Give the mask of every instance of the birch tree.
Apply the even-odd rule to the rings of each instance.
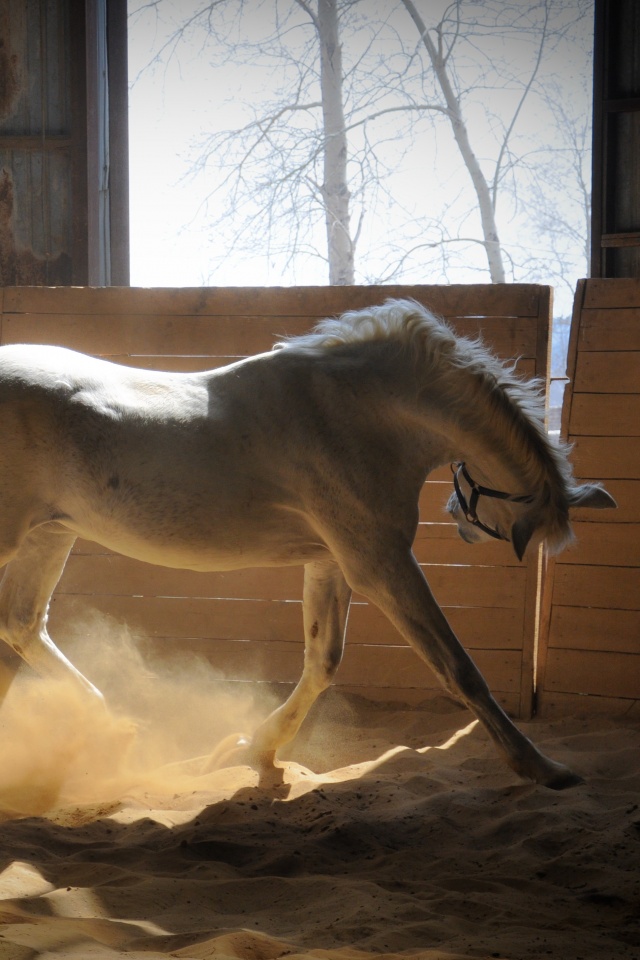
[[[456,0],[433,17],[434,2],[423,0],[269,0],[216,0],[193,10],[162,55],[176,52],[189,29],[205,29],[225,61],[277,75],[272,94],[243,107],[251,113],[244,122],[201,139],[193,172],[210,182],[201,204],[212,212],[212,229],[225,232],[228,252],[280,257],[290,268],[303,259],[322,258],[331,284],[401,280],[438,252],[444,274],[455,249],[480,248],[492,282],[526,278],[526,255],[520,267],[500,228],[521,204],[519,172],[534,169],[540,158],[522,136],[521,120],[527,101],[541,93],[539,78],[546,55],[590,9],[589,0],[540,0],[531,4],[486,0]],[[471,190],[459,186],[454,204],[443,203],[440,184],[421,177],[408,203],[394,195],[394,167],[426,148],[437,149],[444,128],[448,126]],[[526,58],[517,58],[511,69],[495,59],[496,37],[511,38],[519,33],[527,39]],[[371,261],[373,233],[380,237],[377,265]],[[257,12],[271,25],[256,36]],[[360,253],[363,236],[370,247],[366,257]],[[165,0],[156,0],[151,5],[159,9]],[[421,158],[427,170],[431,157]]]
[[[281,77],[273,96],[253,109],[254,116],[242,126],[211,135],[201,142],[194,170],[210,172],[215,166],[222,175],[203,199],[203,204],[225,206],[216,221],[228,229],[229,249],[248,251],[256,247],[275,253],[287,252],[289,265],[302,253],[320,256],[327,264],[329,284],[354,284],[354,258],[356,239],[351,227],[347,132],[344,110],[345,97],[338,0],[275,0],[273,33],[257,41],[238,39],[232,44],[222,25],[215,22],[215,14],[224,13],[224,3],[209,4],[190,19],[189,27],[206,19],[206,27],[235,64],[244,63],[249,70],[256,60],[279,62]],[[317,243],[317,227],[321,218],[324,223],[325,245],[322,252]],[[235,3],[236,23],[240,22],[248,3]],[[172,37],[170,52],[175,52],[185,33]],[[270,4],[261,4],[263,13]]]
[[[304,0],[297,0],[298,4],[306,11],[316,29],[320,53],[320,81],[322,112],[322,138],[323,182],[321,192],[325,216],[330,285],[354,284],[354,247],[350,229],[349,194],[347,167],[348,147],[343,106],[343,71],[337,7],[337,0],[318,0],[317,15]]]
[[[539,69],[545,44],[548,20],[548,3],[543,4],[544,16],[537,53],[531,73],[523,82],[521,95],[511,118],[506,126],[504,136],[498,152],[491,183],[486,179],[471,143],[460,97],[454,91],[451,74],[451,66],[456,42],[460,37],[461,2],[454,4],[456,28],[449,43],[446,42],[445,31],[446,17],[435,26],[433,38],[413,0],[401,0],[416,27],[427,54],[446,106],[446,111],[458,149],[471,180],[476,195],[491,282],[504,283],[506,278],[496,216],[496,208],[504,158],[508,151],[510,137]]]

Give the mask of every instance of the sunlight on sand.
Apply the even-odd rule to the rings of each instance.
[[[5,817],[35,815],[70,806],[87,807],[112,804],[131,797],[142,798],[146,791],[172,796],[177,792],[197,792],[207,781],[202,776],[231,761],[238,746],[246,742],[238,731],[251,732],[272,706],[272,696],[243,684],[232,691],[206,662],[186,657],[184,663],[168,665],[144,658],[128,631],[96,616],[80,629],[91,636],[73,655],[83,671],[104,691],[108,707],[88,697],[71,682],[42,680],[26,668],[20,671],[0,708],[0,811]]]
[[[72,659],[105,694],[108,707],[87,697],[71,683],[41,680],[25,669],[10,687],[0,711],[0,814],[6,818],[39,815],[76,808],[78,812],[114,808],[123,803],[156,811],[178,807],[185,815],[207,801],[202,798],[232,796],[236,790],[263,784],[257,772],[248,764],[247,745],[254,729],[275,705],[275,698],[259,685],[239,684],[233,688],[205,661],[186,656],[183,661],[159,662],[141,653],[140,645],[123,626],[96,614],[71,627]],[[428,754],[432,749],[447,750],[475,731],[477,720],[467,724],[468,714],[462,713],[466,724],[444,743],[412,749],[400,743],[346,765],[322,763],[317,774],[295,759],[279,761],[270,785],[280,784],[280,799],[295,799],[323,784],[347,782],[371,776],[395,758]]]
[[[92,636],[101,642],[72,657],[105,692],[112,713],[59,684],[43,683],[25,672],[11,688],[0,714],[0,799],[6,812],[0,827],[0,960],[112,960],[116,957],[197,960],[397,960],[411,956],[424,960],[564,960],[568,958],[629,960],[637,955],[636,895],[640,725],[629,716],[620,722],[592,718],[522,724],[549,753],[580,771],[586,783],[561,794],[518,780],[499,758],[475,719],[444,696],[417,706],[381,704],[333,692],[324,697],[278,764],[278,777],[266,783],[253,768],[237,762],[237,730],[251,732],[274,702],[255,698],[246,685],[234,696],[206,664],[193,660],[177,667],[148,661],[123,632],[108,640],[104,632]]]
[[[479,725],[479,720],[473,720],[469,724],[457,731],[444,743],[433,748],[429,747],[420,748],[417,752],[426,753],[431,749],[448,750],[457,744],[465,737],[469,736]]]

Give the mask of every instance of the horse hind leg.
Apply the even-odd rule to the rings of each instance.
[[[303,599],[303,611],[305,642],[304,665],[300,680],[289,698],[263,721],[252,739],[250,754],[253,763],[261,769],[268,769],[273,766],[276,750],[294,738],[311,707],[318,697],[331,683],[342,657],[351,592],[337,563],[321,561],[305,564]]]
[[[45,526],[36,528],[27,534],[8,561],[0,587],[0,637],[30,666],[43,678],[70,679],[91,695],[102,700],[102,694],[73,665],[55,645],[47,633],[47,615],[51,596],[62,573],[68,556],[75,540],[75,535],[59,528]]]

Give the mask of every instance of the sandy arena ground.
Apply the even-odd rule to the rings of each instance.
[[[250,730],[271,705],[248,686],[233,694],[193,660],[179,673],[148,665],[122,637],[103,664],[82,664],[106,691],[115,714],[89,709],[64,687],[23,677],[13,685],[0,716],[0,960],[77,958],[81,960],[180,958],[258,960],[304,957],[350,960],[404,955],[434,960],[501,957],[505,960],[640,960],[640,721],[596,716],[522,724],[539,746],[585,775],[585,785],[559,794],[519,780],[502,764],[474,719],[451,701],[440,696],[412,709],[329,693],[283,758],[280,783],[260,785],[256,772],[241,763],[208,772],[206,758],[213,743],[238,730]]]

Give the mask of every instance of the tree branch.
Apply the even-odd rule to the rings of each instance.
[[[493,205],[488,185],[471,145],[459,102],[454,92],[447,69],[446,63],[436,48],[423,21],[412,0],[401,0],[415,24],[428,54],[447,106],[453,133],[464,163],[471,178],[477,197],[489,269],[492,282],[505,282],[505,278],[502,254]]]
[[[536,59],[531,75],[524,87],[522,94],[509,124],[505,132],[495,167],[492,188],[492,201],[494,212],[496,208],[498,187],[501,176],[502,162],[512,133],[526,99],[530,92],[541,65],[543,52],[546,41],[549,16],[548,0],[545,0],[544,5],[545,12],[544,21],[540,42]]]

